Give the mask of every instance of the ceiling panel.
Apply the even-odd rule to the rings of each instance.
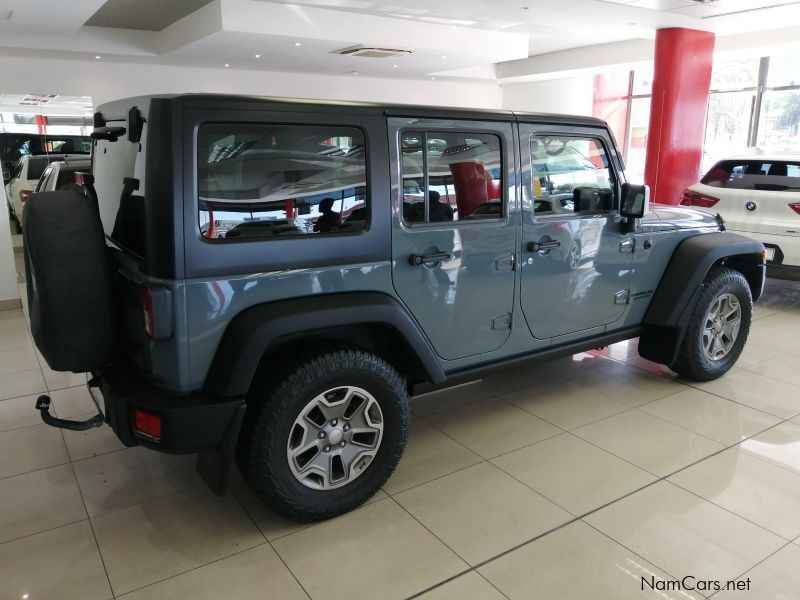
[[[154,31],[159,31],[208,4],[214,0],[108,0],[89,20],[86,24],[92,26]]]

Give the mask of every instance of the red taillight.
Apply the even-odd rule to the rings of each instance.
[[[146,287],[142,287],[140,296],[144,320],[144,326],[146,334],[151,340],[155,339],[155,320],[152,296],[151,290]]]
[[[692,206],[706,208],[711,208],[719,202],[719,199],[711,196],[694,191],[690,189],[687,189],[682,192],[681,197],[680,204],[686,206]]]
[[[792,210],[798,214],[800,214],[800,203],[790,203],[789,206]]]
[[[29,197],[33,194],[33,190],[22,190],[20,193],[20,199],[21,203],[25,203]]]
[[[135,408],[134,413],[134,417],[135,429],[138,433],[154,440],[159,441],[162,433],[161,420],[160,416],[151,414]]]

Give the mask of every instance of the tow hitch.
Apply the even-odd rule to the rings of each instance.
[[[34,407],[40,411],[41,417],[44,423],[54,427],[76,431],[84,431],[101,426],[105,423],[105,418],[93,393],[92,390],[99,387],[99,382],[96,378],[92,378],[87,384],[90,395],[99,413],[90,418],[82,421],[62,419],[54,416],[49,412],[51,402],[51,398],[47,395],[43,395],[39,396]]]

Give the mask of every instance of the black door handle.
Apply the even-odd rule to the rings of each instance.
[[[537,252],[543,250],[547,250],[559,247],[561,245],[560,241],[556,240],[548,240],[550,241],[538,242],[529,242],[526,249],[530,252]]]
[[[439,253],[423,254],[409,254],[409,263],[413,266],[419,266],[423,264],[440,262],[452,259],[452,254],[445,252],[437,252]]]

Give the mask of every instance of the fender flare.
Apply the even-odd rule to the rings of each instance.
[[[741,272],[749,282],[754,302],[762,293],[766,271],[763,244],[749,238],[728,232],[714,232],[690,237],[682,241],[674,251],[643,319],[645,331],[640,337],[639,354],[644,358],[666,365],[674,363],[682,341],[684,331],[697,295],[708,272],[716,264],[724,263]]]
[[[204,386],[207,392],[224,396],[246,396],[264,354],[280,340],[289,336],[308,334],[331,327],[377,324],[390,327],[404,339],[424,370],[431,383],[442,383],[446,377],[429,342],[407,310],[395,299],[385,294],[370,291],[320,295],[266,303],[247,308],[234,317],[224,333],[213,360]]]

